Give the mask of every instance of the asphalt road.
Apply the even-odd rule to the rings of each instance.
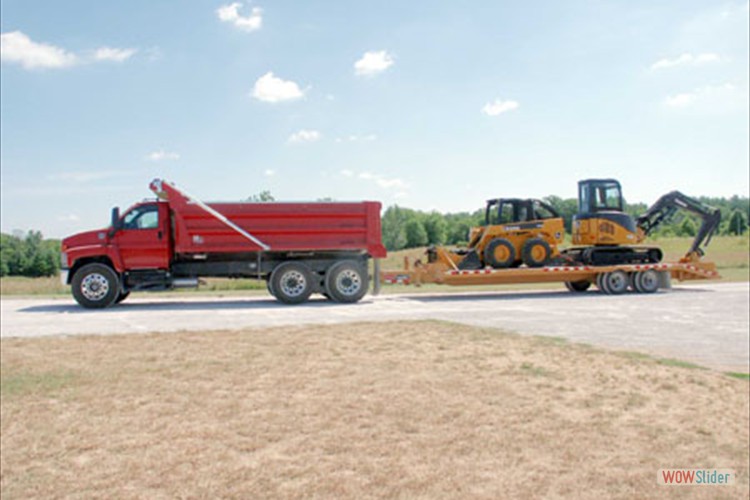
[[[2,299],[0,337],[37,337],[54,335],[117,334],[190,330],[233,329],[252,327],[281,327],[289,325],[418,319],[437,319],[498,328],[523,334],[556,336],[604,347],[638,351],[685,360],[716,369],[750,372],[750,287],[748,283],[681,285],[653,295],[628,294],[617,296],[606,296],[596,293],[575,294],[565,291],[502,292],[447,294],[405,294],[368,297],[358,304],[348,305],[333,304],[321,298],[300,306],[284,306],[269,297],[224,297],[189,295],[177,298],[154,295],[129,300],[111,309],[94,311],[81,309],[70,299]]]

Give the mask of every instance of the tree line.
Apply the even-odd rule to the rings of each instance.
[[[461,245],[466,243],[470,228],[484,224],[485,212],[483,207],[472,212],[445,213],[420,211],[394,205],[387,208],[382,217],[382,233],[384,246],[391,251],[430,245]],[[24,235],[0,234],[0,276],[51,276],[58,273],[60,266],[60,240],[43,238],[40,231],[31,231]],[[701,202],[721,210],[722,218],[719,235],[741,235],[747,231],[750,217],[750,200],[746,197],[734,196],[730,198],[718,198],[700,197]],[[670,223],[662,225],[655,236],[694,236],[701,223],[693,214],[678,213]],[[577,211],[577,199],[565,199],[555,196],[549,196],[543,199],[563,217],[567,234],[571,234],[572,219]],[[644,213],[649,206],[642,203],[631,204],[625,203],[625,211],[634,216]],[[275,200],[269,191],[265,191],[249,198],[250,201],[265,202]],[[334,201],[327,199],[319,201]]]

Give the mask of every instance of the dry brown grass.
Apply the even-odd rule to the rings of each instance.
[[[701,498],[748,498],[748,382],[710,371],[672,366],[639,355],[606,352],[549,338],[526,338],[496,331],[436,322],[409,322],[208,332],[2,341],[1,498],[57,497],[142,498],[201,497],[267,498],[272,497],[526,498],[535,497],[618,498],[694,495]],[[656,485],[657,469],[673,467],[733,468],[740,473],[739,485],[730,487],[668,487]]]

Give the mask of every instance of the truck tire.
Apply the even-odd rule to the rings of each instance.
[[[313,290],[313,279],[312,272],[309,267],[302,263],[290,261],[283,263],[275,268],[271,275],[269,285],[269,289],[278,300],[287,304],[299,304],[305,302],[310,296]]]
[[[369,285],[369,276],[366,268],[356,261],[349,260],[339,262],[330,267],[326,273],[325,278],[325,293],[330,300],[341,303],[354,303],[360,300],[366,295]]]
[[[119,293],[115,301],[115,303],[120,303],[126,299],[130,294],[130,291],[125,291]]]
[[[504,238],[495,238],[488,243],[483,252],[484,263],[494,268],[506,268],[511,267],[516,260],[516,253],[515,248],[511,242]]]
[[[542,267],[548,263],[552,252],[549,244],[544,240],[540,238],[533,238],[526,241],[522,248],[522,257],[525,264],[529,267],[535,268],[538,267]]]
[[[106,265],[98,263],[91,263],[83,266],[75,272],[71,282],[72,293],[76,301],[85,308],[94,309],[105,308],[113,305],[119,296],[119,292],[120,288],[118,275],[112,268]]]
[[[565,282],[565,285],[568,290],[572,292],[579,293],[587,291],[591,287],[591,282],[585,280],[580,281],[570,282]]]

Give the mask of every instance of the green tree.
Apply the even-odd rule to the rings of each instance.
[[[251,196],[246,201],[255,202],[272,202],[276,200],[269,190],[264,190],[259,193]]]
[[[445,218],[440,214],[436,212],[432,212],[424,218],[423,224],[427,235],[428,244],[435,245],[440,245],[446,242],[447,236],[447,230],[448,226]]]
[[[683,221],[680,223],[679,228],[677,234],[681,236],[687,236],[694,237],[697,232],[696,226],[692,219],[686,216]]]
[[[407,242],[405,230],[405,211],[396,205],[386,208],[381,220],[383,245],[390,251],[400,250],[406,247]]]
[[[428,235],[422,222],[417,217],[412,217],[407,221],[405,228],[406,239],[407,241],[406,246],[409,248],[424,246],[428,243]]]
[[[747,218],[745,216],[739,209],[734,209],[731,213],[728,219],[727,224],[727,234],[738,235],[742,235],[747,230],[748,226]]]

